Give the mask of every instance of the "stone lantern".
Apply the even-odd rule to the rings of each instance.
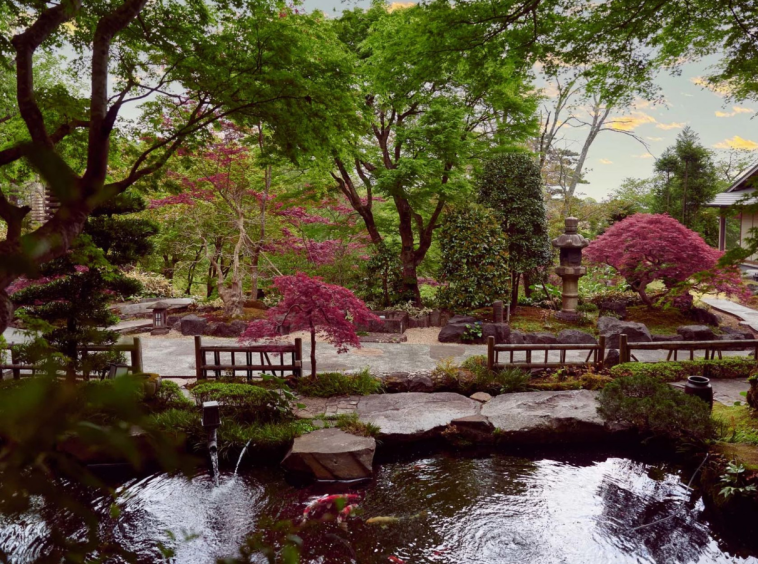
[[[579,317],[576,311],[578,303],[578,279],[586,273],[586,267],[581,266],[582,258],[582,250],[590,242],[578,233],[578,218],[568,217],[565,221],[565,233],[553,240],[552,245],[560,250],[560,266],[555,268],[556,274],[561,277],[563,282],[562,293],[562,310],[556,317],[569,321],[577,321]]]
[[[153,317],[153,328],[151,332],[152,335],[164,335],[170,333],[170,328],[167,321],[167,312],[170,306],[165,302],[158,302],[152,307]]]

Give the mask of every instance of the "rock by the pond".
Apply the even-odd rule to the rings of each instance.
[[[526,344],[554,344],[558,343],[558,339],[554,334],[550,333],[542,332],[536,333],[526,333],[524,336],[524,340]]]
[[[463,336],[467,330],[466,324],[460,323],[453,324],[449,323],[441,329],[438,338],[438,342],[449,343],[456,343],[461,342]]]
[[[204,335],[208,322],[207,320],[196,315],[189,315],[182,318],[180,322],[180,330],[183,335]]]
[[[470,396],[470,398],[477,401],[481,403],[485,403],[491,400],[492,396],[489,394],[485,392],[476,392]]]
[[[745,339],[754,339],[752,332],[746,329],[741,329],[728,326],[721,327],[723,334],[732,336],[741,335]],[[738,339],[741,337],[737,337]]]
[[[652,337],[650,332],[646,326],[641,323],[624,321],[608,316],[601,316],[598,321],[598,328],[601,335],[605,337],[606,341],[606,347],[611,348],[618,348],[619,344],[619,334],[626,334],[628,342],[652,342]]]
[[[486,342],[486,341],[489,336],[494,336],[496,344],[508,343],[510,335],[510,326],[506,323],[484,323],[482,327],[482,340]]]
[[[372,477],[372,464],[377,442],[372,438],[355,436],[335,428],[317,430],[296,438],[291,449],[282,462],[283,466],[292,472],[313,477],[319,480],[354,480]]]
[[[526,340],[525,339],[526,334],[520,331],[516,330],[510,333],[509,340],[509,344],[525,344]]]
[[[620,356],[618,349],[606,349],[605,353],[604,362],[603,364],[604,368],[611,368],[619,364]]]
[[[364,396],[358,402],[357,413],[361,421],[379,426],[380,430],[380,439],[386,442],[401,442],[425,439],[437,436],[449,425],[452,420],[478,414],[480,406],[479,402],[453,392],[424,393],[411,392],[398,394],[384,394]]]
[[[558,343],[567,344],[597,344],[597,340],[590,334],[580,330],[571,329],[567,329],[559,332],[557,336]]]
[[[429,376],[421,375],[411,377],[408,383],[408,392],[415,392],[430,393],[434,391],[434,383]]]
[[[682,336],[683,341],[702,341],[715,340],[715,335],[713,331],[709,326],[703,325],[688,325],[684,326],[677,327],[677,333]]]
[[[585,442],[602,438],[609,432],[597,411],[597,392],[586,390],[573,390],[556,392],[532,392],[503,394],[496,397],[482,407],[481,415],[486,416],[498,430],[499,439],[508,442],[518,443],[541,442]]]
[[[683,339],[681,335],[677,334],[653,334],[652,337],[653,342],[667,342],[682,341]]]
[[[383,386],[386,392],[391,393],[407,392],[408,390],[410,379],[410,374],[407,372],[396,372],[385,375],[382,379]]]
[[[456,419],[451,422],[446,434],[453,436],[461,437],[477,444],[485,444],[494,442],[494,435],[495,427],[489,419],[483,415],[479,414]]]

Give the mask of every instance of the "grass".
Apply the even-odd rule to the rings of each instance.
[[[705,375],[711,378],[747,378],[756,367],[756,363],[751,357],[727,357],[713,360],[698,359],[691,361],[678,361],[647,363],[640,363],[634,362],[617,365],[611,369],[610,373],[613,378],[626,376],[639,375],[651,376],[666,382],[671,382],[685,379],[690,375]]]
[[[316,378],[303,378],[297,381],[298,390],[304,397],[331,397],[351,395],[368,395],[380,392],[382,386],[381,381],[371,375],[367,368],[357,373],[349,374],[334,372],[317,374]]]
[[[744,404],[729,406],[714,402],[713,413],[713,418],[716,423],[720,441],[731,443],[738,443],[747,444],[758,446],[758,418],[748,405]]]
[[[584,318],[576,323],[568,323],[555,318],[555,312],[551,310],[529,306],[518,306],[510,318],[510,325],[512,330],[516,330],[527,333],[542,332],[557,333],[565,329],[579,329],[597,335],[597,330],[595,319],[591,317]]]
[[[365,437],[378,437],[380,430],[378,426],[371,423],[363,423],[356,413],[337,415],[334,426],[347,433]]]
[[[219,457],[228,459],[231,453],[238,453],[249,441],[251,449],[268,451],[275,450],[286,450],[297,437],[315,430],[310,420],[291,420],[274,423],[258,423],[246,424],[231,420],[225,420],[218,431]]]
[[[473,373],[475,377],[474,387],[478,390],[485,391],[491,391],[497,393],[509,393],[527,391],[531,377],[531,375],[518,368],[513,367],[498,371],[492,371],[487,369],[487,358],[483,355],[475,355],[465,359],[460,367]]]
[[[657,308],[651,309],[646,306],[632,306],[627,308],[627,316],[626,321],[631,321],[645,324],[652,334],[676,334],[678,327],[684,325],[691,325],[696,323],[692,319],[685,315],[682,311],[675,307],[665,308]]]

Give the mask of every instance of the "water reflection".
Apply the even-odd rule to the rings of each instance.
[[[720,545],[702,519],[703,506],[694,499],[673,469],[618,457],[576,456],[537,458],[498,455],[482,458],[466,458],[437,455],[423,459],[382,464],[374,481],[362,490],[358,508],[345,523],[310,521],[302,530],[304,563],[386,563],[391,556],[407,563],[547,563],[686,563],[757,562],[758,558],[736,558]],[[155,562],[160,558],[159,542],[176,547],[175,563],[206,564],[219,557],[234,555],[246,535],[261,530],[269,543],[276,545],[281,539],[274,524],[285,518],[301,523],[305,507],[324,493],[345,492],[344,487],[298,489],[286,483],[278,471],[272,468],[238,476],[222,475],[218,489],[209,477],[200,476],[191,481],[160,475],[123,484],[122,514],[114,521],[103,506],[103,530],[116,542],[139,551],[140,562]],[[17,562],[25,562],[44,552],[44,532],[31,518],[3,526],[0,544],[16,547]]]

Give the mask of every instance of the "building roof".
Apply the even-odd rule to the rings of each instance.
[[[751,204],[758,203],[758,199],[749,196],[756,192],[758,181],[758,161],[754,165],[745,170],[725,192],[719,194],[710,202],[707,205],[711,207],[728,207],[738,202],[742,204]],[[752,179],[756,180],[753,182],[747,182]]]

